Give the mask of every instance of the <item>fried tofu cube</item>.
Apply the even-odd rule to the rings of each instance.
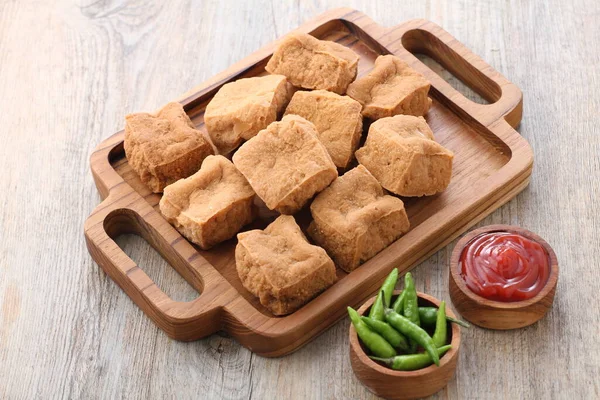
[[[204,121],[209,134],[220,154],[228,154],[239,146],[242,142],[251,138],[274,121],[282,114],[283,110],[288,103],[293,93],[293,88],[283,75],[269,75],[265,76],[240,79],[222,86],[209,103],[206,108],[204,116]]]
[[[347,96],[343,96],[324,90],[316,90],[314,91],[299,91],[295,93],[286,109],[285,114],[299,115],[314,124],[317,129],[319,138],[326,148],[336,166],[345,169],[353,158],[362,134],[362,125],[361,104]]]
[[[346,271],[350,272],[374,256],[409,230],[410,226],[403,202],[398,198],[385,194],[380,184],[364,167],[359,165],[334,181],[329,187],[316,196],[310,208],[313,219],[308,230],[309,236],[319,245],[325,249],[339,267]]]
[[[364,165],[386,190],[401,196],[417,196],[432,195],[446,189],[450,182],[452,173],[453,153],[435,141],[433,133],[423,117],[399,115],[398,116],[380,119],[370,126],[369,132],[364,146],[355,152],[359,164]]]
[[[284,315],[294,312],[321,292],[333,284],[336,278],[334,263],[323,249],[309,243],[292,216],[281,215],[264,230],[252,230],[238,234],[238,243],[235,250],[236,267],[241,281],[246,289],[259,298],[261,304],[267,308],[275,315]]]
[[[256,193],[265,203],[269,209],[278,211],[283,214],[292,214],[302,208],[307,201],[337,178],[337,170],[325,147],[318,139],[318,132],[313,124],[301,117],[294,115],[288,115],[278,122],[274,122],[256,136],[245,143],[233,154],[233,162],[246,178]]]
[[[215,153],[215,149],[209,138],[202,132],[195,128],[180,103],[169,103],[155,114],[145,113],[130,114],[126,116],[124,147],[129,164],[140,177],[141,181],[149,187],[154,193],[160,193],[169,184],[193,174],[199,169],[203,161],[207,156]]]
[[[320,89],[332,91],[344,95],[349,84],[356,78],[359,56],[349,48],[335,42],[319,40],[310,35],[302,33],[296,33],[288,36],[283,40],[272,56],[265,68],[269,73],[285,75],[291,83],[295,86],[307,89]]]
[[[165,217],[182,235],[205,250],[236,235],[243,226],[253,221],[256,215],[256,209],[253,203],[255,193],[244,177],[229,160],[222,156],[208,156],[204,161],[200,170],[190,177],[178,181],[166,187],[159,204],[161,212]]]
[[[362,104],[364,116],[374,120],[399,114],[422,116],[426,114],[430,107],[431,101],[428,97],[430,82],[399,58],[391,55],[385,55],[377,58],[373,69],[366,75],[353,82],[348,88],[347,94]]]

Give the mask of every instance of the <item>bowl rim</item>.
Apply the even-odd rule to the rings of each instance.
[[[437,373],[441,371],[443,367],[450,363],[452,359],[458,355],[458,351],[461,343],[460,328],[457,324],[451,323],[452,340],[449,344],[453,346],[449,351],[440,358],[440,365],[439,367],[434,364],[418,370],[410,371],[398,371],[382,365],[369,358],[360,345],[357,333],[352,323],[350,323],[349,334],[350,348],[353,349],[357,356],[364,365],[375,370],[380,373],[396,377],[408,378]],[[440,300],[430,295],[421,292],[417,292],[418,297],[431,303],[439,307]],[[366,301],[357,311],[359,315],[363,316],[365,311],[373,304],[377,296],[373,296]],[[458,318],[455,315],[446,302],[446,314],[454,318]],[[400,294],[402,290],[394,290],[393,295],[396,296]]]
[[[557,256],[551,246],[542,238],[538,235],[524,228],[518,226],[501,224],[483,226],[468,233],[459,240],[453,250],[450,261],[450,274],[456,285],[464,295],[479,305],[502,310],[515,310],[528,307],[541,301],[556,287],[559,273]],[[473,292],[467,287],[464,279],[460,276],[459,267],[460,257],[466,245],[479,235],[492,232],[506,232],[519,234],[531,240],[538,242],[547,252],[550,259],[550,273],[547,281],[541,291],[536,295],[529,299],[510,302],[505,302],[488,299]]]

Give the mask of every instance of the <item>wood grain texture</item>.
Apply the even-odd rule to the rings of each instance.
[[[333,7],[349,6],[360,10],[388,28],[411,18],[427,18],[440,25],[523,90],[525,107],[519,131],[533,147],[536,163],[529,188],[481,222],[520,225],[539,234],[553,246],[562,268],[553,307],[543,320],[518,331],[463,330],[460,358],[456,376],[436,398],[596,398],[600,397],[600,309],[590,306],[600,301],[597,265],[600,258],[599,154],[600,60],[600,5],[595,1],[455,1],[401,2],[394,1],[248,2],[71,1],[0,1],[0,105],[4,144],[0,149],[4,188],[0,195],[0,398],[147,398],[151,397],[210,398],[338,398],[369,399],[374,397],[354,378],[348,356],[348,321],[342,320],[295,354],[274,360],[256,356],[226,336],[215,335],[189,344],[169,340],[93,262],[87,252],[81,231],[85,219],[101,200],[88,171],[90,153],[99,142],[122,127],[125,113],[155,109],[316,15]],[[141,242],[128,237],[118,241],[167,294],[184,301],[194,297],[194,290]],[[454,241],[416,268],[417,289],[448,301],[448,265]]]

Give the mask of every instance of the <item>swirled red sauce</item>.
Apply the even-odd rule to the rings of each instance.
[[[518,234],[507,232],[490,232],[476,237],[465,246],[460,258],[460,265],[461,275],[469,289],[476,294],[488,299],[497,301],[510,302],[525,300],[533,297],[541,291],[548,279],[550,271],[549,256],[541,244]]]

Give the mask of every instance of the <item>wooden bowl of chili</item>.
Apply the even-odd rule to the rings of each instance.
[[[386,399],[412,399],[430,396],[445,387],[455,372],[459,355],[460,339],[460,328],[457,324],[448,322],[448,337],[447,341],[452,347],[440,359],[439,367],[434,364],[416,371],[397,371],[383,365],[369,358],[368,351],[359,339],[354,326],[350,324],[349,336],[351,365],[356,376],[362,384],[375,394]],[[440,300],[418,291],[418,301],[419,307],[439,307]],[[377,296],[375,296],[364,303],[357,311],[360,316],[367,315]],[[455,314],[446,306],[446,315],[455,318]],[[402,291],[396,290],[392,299],[392,302]]]
[[[558,279],[558,263],[556,255],[550,245],[536,234],[519,227],[507,225],[492,225],[471,231],[459,241],[453,251],[451,258],[449,282],[450,297],[457,310],[465,319],[478,326],[490,329],[503,330],[520,328],[533,324],[542,318],[552,306]]]

